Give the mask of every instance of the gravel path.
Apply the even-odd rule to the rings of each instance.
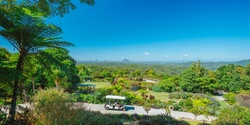
[[[84,103],[84,107],[88,110],[95,111],[101,111],[99,112],[106,114],[104,113],[119,114],[132,114],[147,115],[147,113],[143,108],[142,106],[138,106],[126,105],[126,111],[112,110],[107,110],[104,108],[104,104],[90,104]],[[185,118],[188,119],[192,119],[210,121],[215,120],[215,117],[211,116],[205,117],[207,116],[201,115],[200,115],[196,117],[194,114],[186,112],[172,111],[171,111],[170,115],[175,118],[177,119],[181,119]],[[165,109],[155,109],[151,108],[151,109],[148,113],[148,115],[157,115],[164,114],[166,113]]]
[[[225,98],[222,96],[213,96],[216,98],[220,101],[225,101]]]

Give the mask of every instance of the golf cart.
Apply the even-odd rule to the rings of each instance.
[[[122,104],[125,102],[123,102],[125,99],[126,98],[122,96],[108,95],[105,97],[107,100],[107,102],[104,106],[105,109],[108,110],[113,109],[117,110],[121,110],[125,111],[126,109],[125,108],[125,104]]]

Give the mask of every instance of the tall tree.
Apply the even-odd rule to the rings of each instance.
[[[44,16],[47,17],[56,16],[58,15],[63,16],[68,13],[72,10],[76,9],[75,2],[75,0],[73,3],[73,0],[20,0],[1,0],[0,2],[6,5],[11,6],[16,5],[29,6],[31,10],[33,10],[39,12]],[[84,3],[89,5],[93,5],[95,4],[94,0],[78,0],[81,2],[79,3]]]
[[[47,49],[43,51],[47,53],[52,57],[45,62],[48,62],[54,59],[57,59],[53,62],[57,62],[58,63],[54,63],[51,65],[47,69],[49,75],[47,76],[53,79],[53,80],[57,88],[60,86],[62,86],[66,88],[68,88],[80,82],[80,78],[77,75],[78,71],[75,65],[76,65],[76,63],[74,59],[69,55],[68,51],[67,51],[63,49]]]
[[[8,97],[10,94],[11,96],[11,83],[15,78],[15,74],[14,76],[15,70],[13,67],[13,64],[10,59],[12,54],[6,49],[1,47],[0,48],[0,72],[1,70],[0,75],[0,96],[1,98]]]
[[[16,67],[16,69],[20,74],[17,76],[21,76],[23,70],[25,58],[31,54],[39,54],[40,50],[45,48],[47,47],[58,48],[62,48],[68,46],[73,46],[73,44],[64,41],[60,41],[61,39],[57,37],[62,31],[60,28],[54,25],[50,24],[46,24],[42,18],[38,16],[33,14],[30,9],[23,7],[25,6],[12,6],[11,8],[1,7],[0,8],[0,25],[1,29],[0,33],[14,48],[18,50],[19,55]],[[16,104],[19,85],[19,78],[21,77],[17,77],[14,81],[13,91],[12,98],[10,114],[10,121],[13,122],[15,117],[16,109]]]

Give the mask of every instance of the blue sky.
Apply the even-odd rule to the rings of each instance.
[[[61,36],[66,40],[75,44],[75,47],[69,48],[71,56],[78,61],[99,60],[116,61],[120,61],[126,58],[132,61],[195,61],[199,59],[202,61],[234,61],[250,58],[250,0],[153,0],[95,0],[96,4],[92,6],[76,3],[77,9],[62,17],[55,17],[47,20],[51,22],[61,27],[64,33]],[[4,46],[8,47],[10,45],[0,43]]]

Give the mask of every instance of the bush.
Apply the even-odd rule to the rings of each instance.
[[[169,115],[159,115],[155,116],[143,116],[143,117],[141,120],[140,118],[139,125],[190,125],[187,122],[179,120],[174,119]]]
[[[184,111],[189,111],[193,106],[192,101],[189,97],[188,99],[180,101],[179,104],[180,108],[181,106]]]
[[[236,100],[235,96],[236,97],[237,96],[233,93],[229,93],[224,95],[223,96],[230,105],[235,104]]]
[[[42,90],[37,93],[32,99],[34,108],[31,112],[29,118],[30,124],[41,125],[65,125],[86,124],[90,125],[101,124],[115,124],[113,125],[119,124],[119,120],[108,115],[103,115],[99,112],[95,112],[87,111],[82,108],[83,106],[80,104],[77,105],[72,103],[69,94],[65,93],[64,90],[60,89],[61,90],[55,89],[48,89],[46,90]]]
[[[172,104],[177,103],[177,102],[173,100],[169,100],[166,104],[167,106],[171,106]]]
[[[173,103],[172,105],[173,109],[177,111],[181,111],[181,108],[178,103]]]
[[[181,99],[181,97],[182,97],[180,92],[173,92],[175,93],[170,93],[169,95],[169,99]]]
[[[182,92],[181,95],[182,99],[189,99],[187,98],[192,97],[192,94],[186,92]]]
[[[249,108],[250,108],[250,92],[245,91],[241,92],[241,93],[237,95],[237,99],[236,99],[238,103],[242,106]]]
[[[160,109],[158,108],[163,108],[163,109],[167,107],[167,106],[166,102],[162,102],[162,101],[155,99],[151,99],[153,100],[149,100],[147,101],[151,104],[151,108]]]
[[[155,96],[151,95],[149,95],[149,99],[151,100],[155,99]]]
[[[239,106],[230,106],[232,107],[228,107],[222,110],[220,115],[218,117],[212,124],[213,125],[250,125],[250,113],[249,115],[250,110],[247,108]]]
[[[164,108],[168,108],[166,103],[164,102],[159,101],[156,103],[156,107],[166,109]]]
[[[70,109],[73,105],[73,103],[71,103],[70,96],[66,93],[65,93],[63,89],[60,89],[60,90],[53,88],[55,89],[51,89],[43,90],[39,91],[32,99],[34,108],[31,112],[30,122],[33,124],[59,124],[63,125],[70,124],[80,124],[78,123],[82,120],[81,117],[77,116],[77,111],[75,110],[70,110]]]
[[[157,92],[163,92],[164,90],[159,86],[154,86],[152,89],[152,91]]]
[[[94,99],[95,101],[94,96],[95,95],[84,94],[80,94],[80,96],[79,101],[84,102],[90,103],[94,103]]]

